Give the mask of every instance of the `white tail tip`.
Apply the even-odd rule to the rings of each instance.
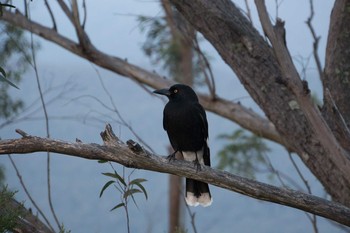
[[[186,192],[186,198],[185,198],[187,205],[192,206],[198,206],[199,204],[204,207],[207,207],[211,205],[213,201],[213,198],[208,194],[210,193],[204,193],[200,195],[202,196],[197,197],[191,192]]]

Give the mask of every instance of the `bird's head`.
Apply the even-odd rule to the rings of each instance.
[[[167,89],[163,89],[155,90],[154,93],[167,96],[171,101],[188,101],[192,102],[193,101],[197,101],[198,103],[198,98],[196,94],[191,87],[188,86],[183,84],[176,84]]]

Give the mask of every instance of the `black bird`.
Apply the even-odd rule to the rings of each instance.
[[[154,90],[154,93],[167,96],[169,100],[164,109],[163,116],[163,127],[167,132],[171,144],[175,152],[169,156],[169,159],[173,159],[176,152],[181,153],[186,161],[190,161],[194,162],[198,169],[202,164],[210,166],[210,151],[208,145],[208,124],[205,111],[198,101],[198,98],[192,88],[186,85],[180,84],[176,84],[167,89]],[[191,206],[196,206],[200,204],[205,207],[211,205],[212,199],[208,184],[206,183],[186,178],[186,203]]]

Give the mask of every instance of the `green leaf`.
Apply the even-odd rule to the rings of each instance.
[[[128,190],[124,193],[123,198],[126,199],[127,197],[136,193],[140,193],[143,192],[138,189],[130,189]]]
[[[112,173],[106,172],[108,173],[102,173],[103,175],[118,179],[124,186],[128,186],[127,185],[123,178],[116,172]]]
[[[145,196],[145,197],[147,201],[148,197],[146,190],[143,185],[142,185],[139,183],[135,183],[135,185],[136,185],[141,189]]]
[[[6,74],[5,70],[1,67],[0,68],[0,72],[6,79]]]
[[[0,69],[1,74],[0,77],[0,81],[5,82],[6,82],[12,86],[18,89],[19,89],[16,85],[7,79],[6,80],[6,75],[5,71],[2,69],[1,71]],[[5,72],[5,75],[2,74],[4,74]]]
[[[119,204],[113,207],[110,211],[112,211],[118,208],[125,206],[125,204],[123,203],[119,203]]]
[[[98,163],[107,163],[109,161],[105,160],[98,160]]]
[[[102,196],[104,191],[112,184],[116,182],[112,180],[111,180],[109,181],[105,184],[101,190],[99,197],[101,198],[101,196]]]
[[[0,3],[0,6],[2,7],[6,7],[17,8],[13,5],[4,3]]]
[[[137,178],[139,179],[135,179],[130,182],[129,185],[136,185],[141,189],[145,196],[146,200],[148,199],[147,191],[146,190],[142,184],[141,183],[146,181],[148,180],[141,178]]]
[[[147,181],[147,180],[142,178],[139,178],[135,179],[129,182],[129,185],[132,185],[137,183],[141,183]]]

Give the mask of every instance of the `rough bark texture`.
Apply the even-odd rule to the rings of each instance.
[[[349,102],[350,98],[350,20],[350,1],[344,0],[337,0],[332,11],[327,44],[325,68],[323,77],[324,97],[324,101],[323,114],[343,148],[350,152],[350,106]]]
[[[194,27],[204,35],[216,49],[224,60],[235,72],[252,97],[264,111],[269,119],[273,122],[281,136],[299,155],[303,161],[324,186],[334,199],[350,206],[350,166],[346,154],[334,138],[332,133],[328,134],[330,141],[326,140],[320,129],[327,133],[328,128],[315,107],[311,105],[308,94],[303,94],[303,86],[300,79],[296,79],[292,68],[281,52],[284,45],[280,43],[274,49],[270,46],[235,5],[230,0],[220,0],[216,1],[202,0],[187,1],[183,0],[171,0],[177,9],[192,23]],[[318,128],[314,120],[321,122]],[[275,31],[270,34],[276,36]],[[274,38],[270,38],[272,43]]]
[[[138,144],[130,140],[126,144],[119,140],[114,134],[110,125],[107,125],[106,130],[100,134],[105,145],[81,143],[83,142],[73,143],[46,138],[31,136],[22,131],[17,130],[23,137],[20,139],[0,140],[0,154],[21,154],[37,152],[46,152],[48,151],[87,159],[98,160],[105,160],[119,163],[125,166],[164,173],[174,174],[185,177],[194,179],[261,200],[272,202],[306,211],[335,221],[345,225],[350,226],[350,208],[341,204],[293,190],[277,187],[234,175],[230,173],[217,170],[203,165],[199,171],[192,163],[180,160],[169,161],[166,157],[161,157],[153,154],[145,150]]]

